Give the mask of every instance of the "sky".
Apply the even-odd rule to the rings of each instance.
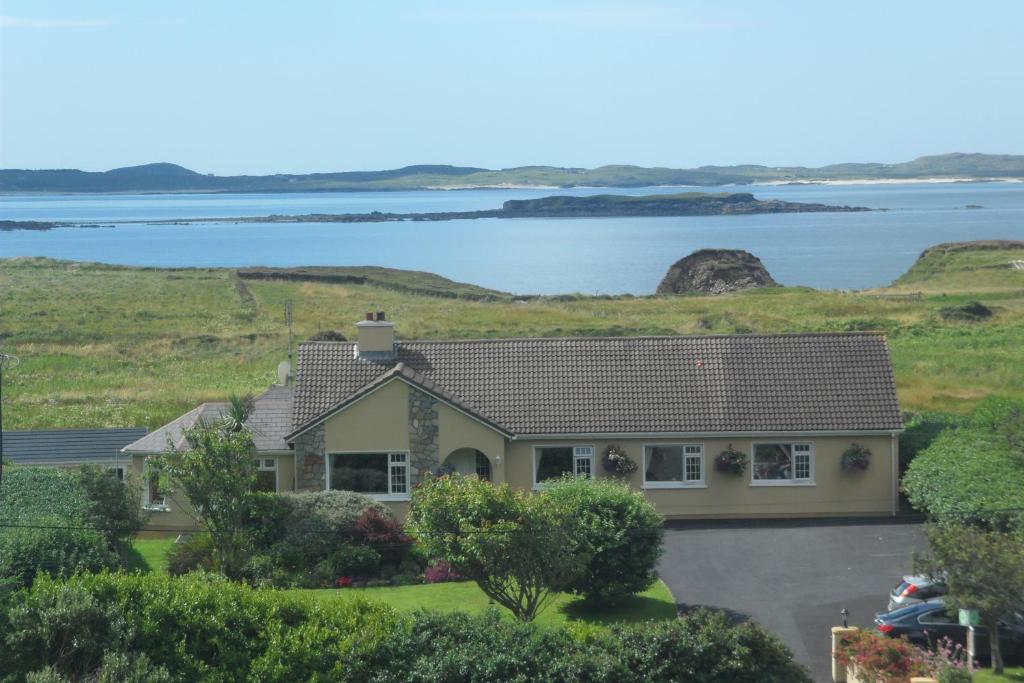
[[[709,0],[572,2],[479,0],[472,2],[301,0],[279,2],[0,0],[0,168],[77,168],[93,170],[164,161],[215,174],[299,173],[392,168],[421,162],[500,168],[527,165],[591,167],[607,164],[684,167],[712,164],[816,165],[866,161],[893,162],[950,151],[1024,154],[1024,3],[1018,0],[835,2]]]

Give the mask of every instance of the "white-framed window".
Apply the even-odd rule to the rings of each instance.
[[[276,493],[279,489],[278,478],[278,466],[276,457],[261,456],[253,459],[254,466],[256,471],[256,478],[254,490],[259,491]]]
[[[683,443],[679,444],[650,444],[644,446],[643,483],[646,488],[672,488],[701,487],[705,485],[704,446],[700,443]]]
[[[491,469],[490,462],[486,455],[478,450],[475,453],[475,458],[474,462],[476,475],[484,481],[491,481]]]
[[[814,457],[813,444],[806,442],[764,442],[752,444],[751,476],[753,485],[784,485],[801,484],[805,485],[814,483]]]
[[[538,446],[534,448],[534,488],[539,487],[546,481],[560,478],[566,474],[570,474],[577,477],[593,478],[594,472],[595,450],[593,446],[583,446],[559,445],[557,446]]]
[[[164,511],[168,511],[169,507],[167,497],[160,487],[160,471],[153,469],[146,472],[143,493],[143,505],[146,509]]]
[[[408,456],[407,452],[364,452],[360,453],[339,453],[331,454],[328,475],[327,488],[331,490],[345,490],[363,493],[379,499],[405,500],[409,498],[410,486]]]

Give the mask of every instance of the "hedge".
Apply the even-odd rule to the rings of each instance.
[[[701,683],[800,683],[811,680],[779,641],[752,623],[731,627],[722,614],[700,611],[675,621],[574,631],[514,622],[493,611],[485,615],[415,613],[402,616],[388,605],[356,599],[321,604],[307,595],[256,589],[199,574],[177,578],[158,575],[97,574],[56,581],[44,578],[0,604],[0,680],[19,681],[36,671],[43,681],[92,677],[104,668],[151,671],[176,681],[370,681],[380,683],[406,683],[436,681],[512,681],[622,683],[693,681]]]

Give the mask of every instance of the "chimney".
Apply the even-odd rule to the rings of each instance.
[[[375,360],[384,360],[393,359],[395,355],[394,342],[395,344],[394,323],[387,320],[384,311],[379,311],[375,313],[368,312],[364,320],[356,323],[358,339],[356,348],[358,357]]]

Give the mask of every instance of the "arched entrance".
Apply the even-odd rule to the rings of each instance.
[[[487,456],[479,450],[471,448],[460,448],[450,453],[442,464],[442,471],[457,472],[464,475],[474,474],[486,481],[491,481],[491,463]]]

